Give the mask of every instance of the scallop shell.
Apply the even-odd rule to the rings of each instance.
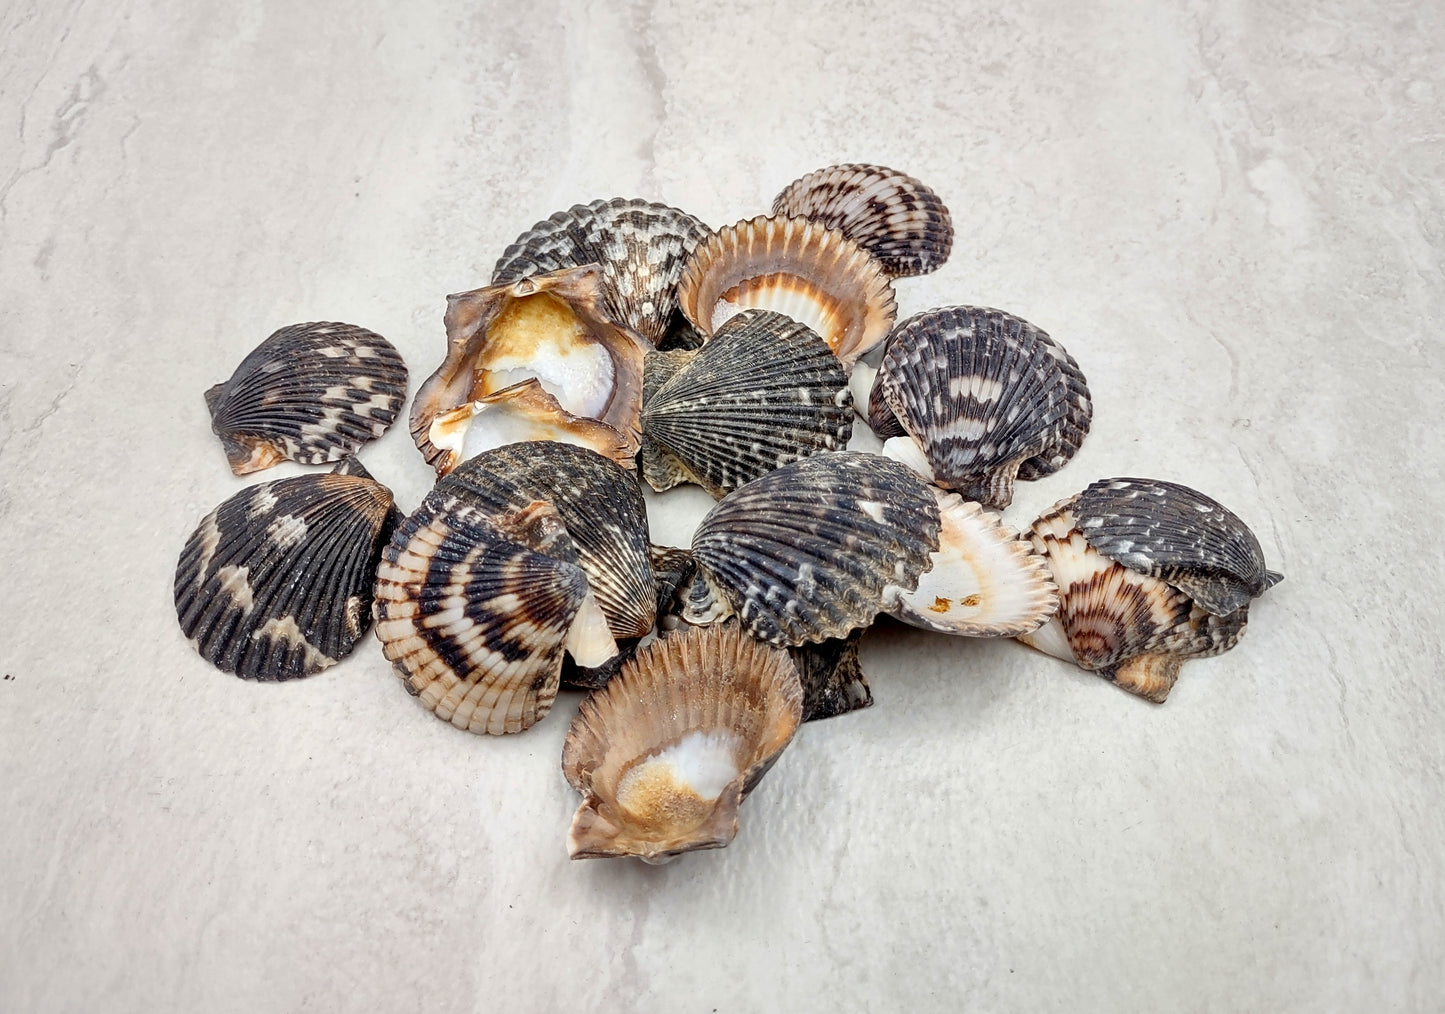
[[[638,199],[615,198],[577,205],[535,224],[506,249],[493,270],[492,285],[508,284],[536,274],[593,263],[601,266],[606,310],[612,319],[632,329],[650,344],[657,345],[666,334],[676,303],[676,285],[686,258],[711,233],[707,226],[693,216],[675,208]]]
[[[679,596],[693,580],[697,567],[690,549],[649,544],[649,555],[657,587],[657,625],[659,630],[675,629],[678,624],[683,606]]]
[[[1158,704],[1163,702],[1171,691],[1183,660],[1220,654],[1234,646],[1247,628],[1249,600],[1281,578],[1265,568],[1252,534],[1231,512],[1189,488],[1147,480],[1103,480],[1077,496],[1062,502],[1035,522],[1030,535],[1036,549],[1046,556],[1062,597],[1058,613],[1050,623],[1019,641],[1074,663]],[[1107,525],[1094,524],[1101,516],[1140,536],[1139,551],[1121,548],[1128,540]],[[1179,583],[1180,578],[1205,577],[1207,606]],[[1209,595],[1230,584],[1245,588],[1243,600]],[[1158,510],[1158,528],[1148,524],[1154,510]],[[1246,560],[1253,560],[1243,568],[1246,578],[1235,571]],[[1168,567],[1172,580],[1157,576]]]
[[[200,522],[181,552],[175,575],[174,596],[180,627],[197,651],[217,668],[244,678],[284,680],[318,672],[348,655],[369,623],[373,578],[381,553],[398,519],[390,490],[369,477],[340,471],[330,474],[296,476],[253,485],[227,499]]]
[[[220,437],[234,475],[242,475],[268,468],[285,459],[311,465],[342,460],[370,440],[380,437],[396,418],[406,397],[407,370],[397,350],[382,337],[364,328],[344,323],[320,322],[291,325],[275,332],[244,358],[229,379],[204,393],[214,432]]]
[[[858,660],[858,649],[863,633],[860,629],[846,638],[831,639],[815,644],[805,644],[787,650],[798,672],[803,692],[803,722],[826,719],[871,706],[873,702],[870,686]]]
[[[737,834],[738,808],[792,739],[802,716],[802,690],[788,653],[761,645],[732,625],[684,630],[643,647],[606,688],[584,701],[567,735],[561,764],[568,783],[585,797],[568,833],[571,858],[633,856],[658,864],[684,852],[726,846]]]
[[[591,450],[626,468],[635,468],[636,444],[610,426],[592,419],[578,417],[564,411],[553,397],[533,378],[438,415],[432,421],[428,435],[429,443],[438,453],[432,463],[439,477],[447,475],[468,458],[517,442],[526,441],[559,442]]]
[[[687,319],[706,337],[712,336],[728,317],[747,307],[769,309],[788,315],[821,335],[846,368],[884,339],[897,316],[892,284],[880,265],[853,240],[818,223],[794,218],[759,217],[722,229],[697,248],[685,267],[678,288],[679,305]]]
[[[790,646],[840,637],[870,623],[900,589],[913,590],[938,546],[939,519],[937,502],[927,486],[899,464],[875,455],[836,451],[799,460],[738,489],[718,503],[697,527],[691,548],[699,570],[682,617],[689,623],[707,623],[735,611],[748,634],[773,645]]]
[[[656,614],[656,589],[649,554],[646,506],[636,480],[608,458],[586,449],[559,443],[539,441],[515,443],[469,459],[442,482],[448,491],[465,490],[471,503],[498,514],[521,509],[537,499],[551,502],[576,547],[578,561],[616,639],[638,638],[652,630]]]
[[[808,328],[778,313],[749,309],[725,322],[711,341],[678,366],[675,358],[665,360],[666,379],[646,399],[642,414],[644,479],[658,492],[688,480],[702,486],[716,498],[787,463],[819,451],[845,449],[852,430],[853,411],[846,372],[824,341]],[[678,356],[674,353],[653,353],[648,368],[659,358]]]
[[[1087,432],[1093,410],[1086,386],[1074,360],[1041,330],[1010,314],[986,308],[950,307],[921,312],[898,326],[890,336],[873,390],[909,436],[889,439],[883,453],[898,457],[941,486],[992,507],[1003,508],[1012,501],[1014,480],[1021,472],[1033,476],[1050,474],[1070,458]],[[886,421],[870,410],[876,427],[886,429]]]
[[[616,431],[628,458],[638,452],[643,356],[649,347],[632,331],[611,321],[604,312],[602,269],[590,264],[449,296],[446,322],[449,349],[442,365],[421,385],[409,416],[412,436],[428,462],[434,465],[448,453],[429,439],[434,419],[533,378],[566,417],[593,420]]]
[[[498,734],[524,731],[545,715],[556,697],[564,651],[570,650],[582,665],[599,665],[618,652],[563,523],[549,503],[536,502],[519,511],[498,515],[467,501],[467,495],[437,487],[397,529],[377,571],[375,594],[377,635],[409,691],[439,717],[471,732]]]
[[[894,277],[921,275],[934,271],[946,261],[952,248],[954,234],[949,212],[935,192],[916,178],[882,166],[846,163],[817,170],[791,183],[773,202],[772,214],[814,220],[841,232],[861,245]]]

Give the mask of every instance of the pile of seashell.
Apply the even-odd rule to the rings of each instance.
[[[412,401],[410,432],[439,481],[408,517],[352,455],[396,420],[405,396],[406,366],[382,337],[348,324],[301,324],[276,332],[205,398],[236,475],[285,461],[342,463],[334,472],[260,483],[230,498],[203,519],[181,552],[174,595],[182,630],[208,662],[243,677],[282,680],[319,671],[349,654],[374,614],[382,649],[411,693],[439,717],[470,732],[519,733],[546,716],[562,683],[590,689],[565,741],[562,771],[584,799],[568,837],[572,857],[635,855],[655,863],[682,852],[726,845],[736,833],[738,808],[801,724],[870,705],[872,697],[856,656],[860,635],[881,614],[946,635],[1014,638],[1162,703],[1184,660],[1228,651],[1244,632],[1250,601],[1276,582],[1251,531],[1222,505],[1182,485],[1147,479],[1102,479],[1043,515],[1023,537],[1000,521],[1017,483],[1053,474],[1072,458],[1091,427],[1092,399],[1078,362],[1044,331],[1004,311],[959,305],[925,311],[895,325],[894,281],[937,269],[952,249],[951,216],[934,192],[914,178],[876,165],[838,165],[787,186],[766,215],[713,231],[688,213],[642,200],[593,201],[540,221],[503,252],[488,286],[448,297],[446,356]],[[642,483],[656,492],[695,483],[718,500],[685,549],[651,543]],[[847,451],[857,415],[883,440],[881,455]]]

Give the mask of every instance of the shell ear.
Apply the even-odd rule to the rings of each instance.
[[[1264,585],[1265,589],[1271,588],[1285,579],[1283,573],[1265,570],[1265,581]]]
[[[1157,704],[1164,703],[1177,680],[1182,660],[1176,656],[1160,653],[1141,655],[1099,672],[1103,676],[1129,692]]]

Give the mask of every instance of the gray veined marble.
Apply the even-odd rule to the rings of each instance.
[[[12,2],[0,9],[0,520],[10,548],[0,594],[0,1011],[746,1010],[1436,1011],[1445,993],[1445,769],[1438,620],[1442,565],[1445,253],[1445,7],[1423,2],[939,3],[533,3],[522,16],[494,3]],[[863,642],[874,707],[804,728],[757,793],[736,842],[662,867],[566,860],[566,828],[578,801],[557,765],[575,694],[529,734],[487,741],[447,728],[408,699],[375,645],[296,685],[250,685],[208,669],[180,636],[169,596],[176,555],[199,518],[240,487],[210,431],[203,394],[275,328],[307,319],[356,322],[392,340],[420,379],[442,360],[444,294],[478,287],[507,243],[548,213],[598,197],[639,196],[684,208],[715,227],[760,213],[788,180],[836,161],[880,162],[918,175],[948,203],[959,235],[939,272],[897,283],[900,315],[954,303],[1002,307],[1049,331],[1079,360],[1096,402],[1093,430],[1058,474],[1020,486],[1007,518],[1017,526],[1103,475],[1148,475],[1201,489],[1249,522],[1283,583],[1254,604],[1248,635],[1230,654],[1189,664],[1166,706],[1156,708],[1018,644],[955,640],[891,625]],[[399,425],[362,456],[407,509],[429,488],[430,472]],[[700,501],[681,491],[651,500],[659,530],[679,544]]]

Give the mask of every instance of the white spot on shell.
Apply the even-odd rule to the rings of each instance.
[[[248,613],[253,607],[254,603],[253,591],[248,580],[249,567],[245,566],[238,567],[232,565],[221,568],[216,575],[222,592],[230,596],[235,606]]]
[[[277,549],[287,549],[297,544],[305,538],[308,529],[306,521],[300,517],[292,515],[285,515],[276,519],[267,528],[267,538],[276,544]]]
[[[266,637],[278,643],[286,644],[294,648],[300,648],[303,652],[305,670],[312,671],[322,669],[334,664],[336,660],[324,654],[307,640],[291,616],[268,619],[252,636],[254,640]]]

